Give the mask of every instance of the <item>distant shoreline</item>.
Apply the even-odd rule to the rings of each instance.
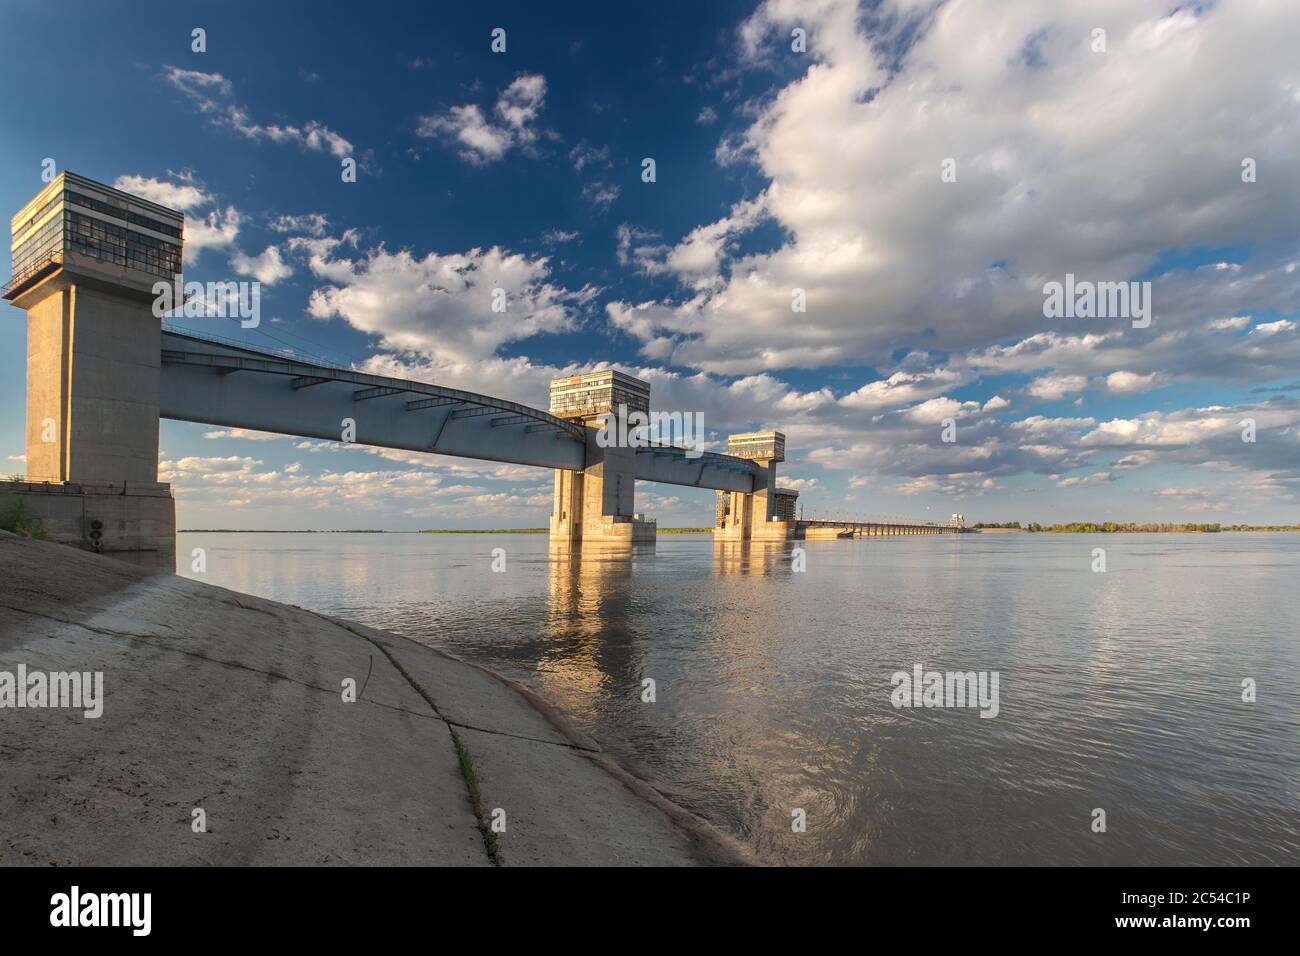
[[[1298,532],[1300,528],[1259,526],[1251,527],[1222,528],[1211,530],[1185,528],[1167,529],[1163,530],[1150,528],[1128,529],[1041,529],[1033,530],[1025,528],[966,528],[967,532],[983,534],[1168,534],[1172,533],[1189,534],[1213,534],[1239,532],[1252,533],[1275,532]]]
[[[250,534],[549,534],[548,528],[487,529],[425,529],[409,531],[374,529],[199,529],[179,529],[177,533],[201,533],[206,534],[227,533]],[[710,533],[713,528],[660,528],[657,534],[679,534]]]

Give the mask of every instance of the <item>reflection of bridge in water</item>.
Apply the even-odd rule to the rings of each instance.
[[[785,435],[775,431],[731,435],[726,454],[694,450],[628,425],[649,413],[649,383],[610,369],[553,380],[549,412],[477,392],[358,371],[300,355],[159,325],[155,307],[160,286],[170,294],[182,258],[183,214],[66,172],[45,187],[13,220],[13,275],[2,295],[28,314],[26,481],[6,483],[40,518],[53,539],[105,551],[155,552],[164,566],[174,552],[174,505],[170,485],[158,481],[159,418],[550,469],[555,472],[550,534],[555,545],[653,543],[657,524],[635,512],[635,483],[644,481],[715,490],[718,497],[714,534],[727,541],[939,533],[957,528],[916,522],[843,522],[794,518],[794,492],[776,487],[776,465],[784,459]],[[627,437],[614,444],[603,439],[609,433]],[[612,415],[618,427],[600,430]]]

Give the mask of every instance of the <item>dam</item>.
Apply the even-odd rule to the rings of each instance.
[[[648,439],[639,424],[650,415],[650,383],[611,368],[553,379],[548,411],[482,393],[358,371],[288,352],[167,326],[158,319],[157,303],[181,287],[184,214],[70,172],[60,173],[12,218],[13,274],[0,295],[27,313],[26,478],[0,483],[0,492],[18,496],[54,540],[101,552],[143,556],[164,568],[175,566],[175,504],[170,485],[158,480],[159,420],[166,419],[553,469],[554,493],[549,529],[555,547],[653,545],[657,524],[635,510],[636,482],[656,482],[716,491],[714,536],[728,542],[930,534],[963,530],[934,522],[806,520],[794,516],[795,492],[777,486],[777,465],[785,460],[785,435],[776,430],[731,434],[725,454],[662,438]]]

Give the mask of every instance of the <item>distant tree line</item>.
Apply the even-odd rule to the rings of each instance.
[[[1037,522],[1030,522],[1026,526],[1017,521],[1002,522],[978,522],[970,527],[977,529],[1017,529],[1029,532],[1062,533],[1150,533],[1167,532],[1190,533],[1215,533],[1225,531],[1300,531],[1300,524],[1286,525],[1248,525],[1244,524],[1224,525],[1217,523],[1146,523],[1124,522],[1074,522],[1045,525]]]
[[[1071,533],[1124,533],[1187,532],[1216,533],[1223,530],[1219,523],[1146,523],[1124,522],[1073,522],[1061,524],[1044,525],[1034,522],[1027,525],[1028,532]]]
[[[1059,533],[1085,533],[1089,535],[1116,535],[1127,532],[1191,532],[1212,533],[1222,531],[1300,531],[1300,524],[1211,524],[1179,523],[1141,524],[1137,522],[1071,522],[1064,524],[1041,524],[1034,522],[1023,524],[1016,522],[975,522],[970,528],[1005,528],[1014,531],[1054,532]]]

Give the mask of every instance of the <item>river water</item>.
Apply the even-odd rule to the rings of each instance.
[[[552,701],[630,770],[775,862],[798,864],[1296,864],[1300,857],[1300,534],[1114,535],[998,534],[801,542],[806,570],[797,573],[791,544],[720,546],[707,535],[660,535],[657,546],[629,556],[551,554],[545,534],[182,533],[177,544],[184,565],[200,546],[208,561],[202,580],[392,630],[504,672]],[[983,718],[975,707],[894,707],[892,674],[928,671],[998,673],[997,715]],[[1105,549],[1105,572],[1093,572],[1095,547]],[[504,572],[492,571],[495,548],[504,549]],[[1246,680],[1255,682],[1255,701],[1242,701]],[[654,702],[645,701],[645,679],[654,680]]]

